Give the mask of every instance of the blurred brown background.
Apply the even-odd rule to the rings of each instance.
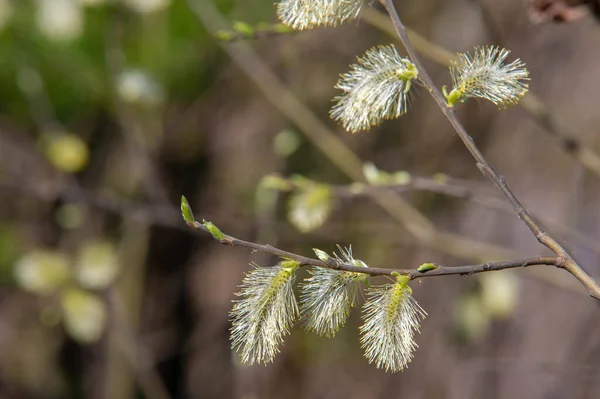
[[[420,347],[406,372],[389,375],[365,362],[358,340],[359,308],[334,339],[317,338],[296,326],[273,365],[245,367],[228,347],[228,310],[250,261],[269,266],[277,260],[265,255],[218,245],[210,237],[189,230],[179,216],[179,197],[186,194],[198,218],[210,219],[228,234],[311,256],[313,246],[332,253],[335,244],[353,245],[354,255],[374,267],[414,268],[426,261],[460,266],[498,257],[548,254],[514,215],[485,205],[495,193],[424,89],[416,91],[408,115],[353,137],[327,119],[337,77],[366,49],[395,40],[363,19],[332,29],[276,35],[226,46],[238,55],[247,44],[269,68],[331,131],[363,161],[389,172],[402,170],[423,178],[443,173],[488,194],[480,201],[418,191],[400,194],[440,231],[462,238],[460,247],[437,238],[420,239],[404,213],[396,218],[367,198],[338,199],[326,223],[307,233],[299,232],[286,218],[289,194],[257,187],[265,174],[300,175],[325,183],[345,186],[353,181],[294,122],[263,94],[271,88],[252,83],[250,76],[226,54],[189,6],[203,18],[213,18],[202,0],[0,0],[0,398],[9,398],[471,398],[600,398],[600,307],[566,272],[544,267],[472,276],[425,279],[413,284],[415,298],[428,313],[417,340]],[[600,23],[586,12],[569,23],[535,23],[527,0],[397,0],[402,20],[421,35],[455,53],[499,40],[531,70],[531,91],[540,97],[562,129],[591,151],[600,153]],[[459,116],[472,136],[527,207],[554,233],[593,277],[600,278],[600,188],[598,176],[581,165],[521,107],[499,112],[489,103],[471,101],[459,107]],[[253,26],[276,23],[275,8],[270,0],[212,0],[228,21],[244,21]],[[427,60],[426,65],[439,86],[451,84],[447,68]]]

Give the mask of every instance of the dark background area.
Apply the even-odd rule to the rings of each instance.
[[[179,198],[184,193],[198,218],[210,220],[228,234],[312,257],[312,247],[332,253],[336,244],[351,245],[355,256],[373,267],[415,268],[425,261],[461,266],[488,260],[549,254],[512,213],[488,205],[497,196],[426,91],[417,86],[407,115],[361,134],[351,136],[327,118],[338,76],[371,46],[398,42],[364,18],[336,28],[272,35],[225,46],[238,55],[246,44],[325,128],[309,131],[278,107],[278,91],[251,80],[261,72],[234,62],[194,13],[212,19],[203,2],[176,0],[0,0],[0,398],[398,398],[596,398],[600,396],[600,322],[598,306],[568,273],[547,267],[419,280],[413,284],[414,296],[429,314],[422,324],[415,358],[406,371],[390,375],[366,363],[359,342],[360,311],[356,308],[346,327],[333,339],[318,338],[296,326],[273,364],[245,367],[229,348],[228,313],[249,262],[270,266],[278,260],[266,255],[219,245],[204,233],[190,230],[180,217]],[[471,51],[475,45],[501,44],[529,66],[531,91],[543,101],[560,128],[593,154],[600,151],[600,23],[586,12],[566,24],[534,17],[526,0],[400,0],[395,2],[405,25],[453,53]],[[522,106],[499,112],[492,104],[472,100],[458,108],[459,116],[478,145],[523,202],[571,252],[590,275],[600,278],[600,177],[578,162]],[[349,185],[353,181],[342,169],[353,161],[335,161],[340,144],[347,147],[361,160],[388,172],[403,171],[427,179],[442,173],[486,195],[480,201],[421,191],[399,193],[409,208],[383,208],[368,198],[339,198],[325,223],[310,232],[300,232],[287,219],[290,194],[260,188],[261,178],[274,172],[287,177],[297,174],[331,185]],[[278,23],[270,0],[212,0],[227,21],[243,21],[253,25]],[[451,84],[447,68],[425,58],[427,67],[439,87]],[[427,235],[414,234],[427,224]],[[308,120],[298,107],[297,118]]]

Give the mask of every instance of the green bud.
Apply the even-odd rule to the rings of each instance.
[[[313,248],[313,250],[319,259],[324,262],[327,262],[330,257],[327,253],[319,249]]]
[[[181,212],[184,220],[188,223],[193,223],[195,220],[192,210],[186,198],[182,194],[181,201]]]
[[[219,241],[226,240],[228,240],[227,239],[224,233],[223,233],[218,229],[216,225],[209,221],[203,221],[203,223],[202,223],[208,230],[215,240]]]
[[[443,85],[443,93],[447,101],[448,106],[450,107],[454,107],[454,106],[458,101],[463,102],[464,100],[464,96],[462,92],[456,89],[453,89],[449,94],[447,91],[447,87]]]
[[[421,273],[425,273],[432,270],[438,269],[440,266],[434,263],[424,263],[418,267],[417,271]]]

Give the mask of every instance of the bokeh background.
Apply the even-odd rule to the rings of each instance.
[[[228,234],[310,256],[315,247],[331,253],[337,244],[352,245],[355,257],[374,267],[414,268],[424,262],[458,265],[548,253],[503,204],[424,89],[415,91],[408,115],[356,136],[345,132],[327,117],[338,75],[371,46],[396,42],[377,18],[378,4],[370,4],[363,18],[337,28],[298,33],[281,32],[271,0],[0,0],[0,398],[437,398],[598,398],[600,394],[600,307],[565,271],[542,267],[480,275],[424,279],[413,284],[414,296],[429,315],[423,323],[414,362],[402,373],[386,374],[363,359],[357,329],[361,322],[359,308],[334,339],[318,338],[296,326],[273,364],[248,367],[229,349],[228,310],[250,261],[269,266],[278,260],[266,255],[219,245],[205,234],[188,229],[179,212],[180,195],[185,194],[199,219],[211,220]],[[587,12],[564,24],[532,14],[529,0],[397,0],[400,16],[413,31],[453,53],[471,50],[475,45],[501,44],[526,63],[531,73],[531,87],[553,120],[535,118],[521,106],[501,112],[485,102],[471,101],[459,107],[459,115],[472,136],[524,203],[596,279],[600,276],[600,175],[590,166],[600,150],[600,23]],[[411,176],[437,186],[442,193],[400,186],[394,199],[353,195],[347,186],[360,179],[365,162],[372,183],[403,184]],[[280,180],[263,178],[275,174],[286,179],[296,175],[335,187],[326,196],[310,196],[305,189],[287,191]],[[439,86],[451,84],[447,68],[433,61],[435,48],[421,45],[428,69]]]

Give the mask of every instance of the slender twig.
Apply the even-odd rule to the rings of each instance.
[[[421,62],[408,36],[407,31],[400,19],[392,0],[382,0],[384,5],[390,16],[395,29],[410,57],[419,71],[419,79],[432,96],[463,142],[475,160],[478,167],[483,174],[489,178],[504,195],[513,208],[519,219],[523,221],[539,242],[549,248],[559,257],[563,259],[564,268],[576,277],[587,289],[590,296],[600,301],[600,287],[575,261],[562,246],[543,229],[538,224],[520,202],[508,186],[504,178],[495,171],[485,158],[471,137],[458,119],[453,108],[448,105],[442,94],[437,88]]]
[[[559,256],[554,257],[542,256],[463,266],[444,266],[435,264],[436,268],[428,271],[422,272],[415,269],[366,268],[338,261],[331,257],[324,261],[307,257],[293,253],[268,245],[264,245],[239,239],[228,235],[224,234],[220,239],[214,238],[222,245],[245,247],[253,250],[271,254],[282,258],[295,260],[302,266],[317,266],[337,270],[367,274],[371,276],[391,276],[397,274],[409,275],[411,279],[448,275],[469,275],[477,273],[538,265],[562,267],[564,259]],[[204,224],[197,221],[187,223],[192,228],[212,234]]]

